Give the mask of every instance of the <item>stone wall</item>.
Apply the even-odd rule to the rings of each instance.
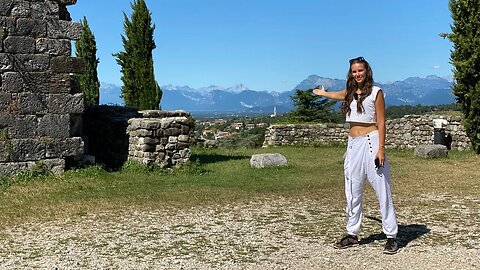
[[[461,150],[470,149],[471,145],[470,141],[466,135],[460,116],[449,116],[427,115],[420,116],[416,115],[407,115],[399,119],[387,120],[387,129],[386,148],[413,148],[419,145],[434,143],[434,134],[433,119],[445,119],[448,123],[445,127],[445,132],[451,139],[451,148]],[[265,134],[264,147],[272,146],[291,145],[310,145],[321,144],[346,143],[348,135],[348,124],[318,124],[304,125],[273,125],[268,128]]]
[[[293,145],[314,145],[336,143],[344,143],[348,135],[348,129],[345,124],[288,124],[286,125],[272,125],[268,127],[265,133],[265,139],[263,145],[265,147],[270,146]]]
[[[71,40],[79,39],[82,29],[81,24],[71,22],[66,6],[75,3],[77,0],[57,0],[53,1],[43,0],[0,0],[0,174],[11,174],[40,165],[54,172],[63,172],[65,165],[65,158],[81,154],[83,147],[78,120],[84,109],[82,94],[77,93],[78,88],[72,81],[71,74],[81,72],[83,68],[82,61],[71,57]]]
[[[190,146],[194,139],[194,122],[189,113],[182,111],[175,111],[171,112],[167,111],[149,110],[151,111],[140,111],[142,118],[133,118],[128,120],[127,134],[129,135],[129,148],[128,159],[150,165],[154,164],[164,168],[178,165],[188,162],[191,154]]]
[[[387,122],[387,137],[386,146],[393,148],[414,148],[419,145],[434,144],[434,134],[433,119],[445,119],[448,123],[444,128],[447,135],[451,136],[451,148],[460,150],[471,149],[471,143],[466,134],[464,126],[461,123],[461,116],[450,116],[428,115],[421,116],[415,115],[408,115],[399,119],[389,120]]]

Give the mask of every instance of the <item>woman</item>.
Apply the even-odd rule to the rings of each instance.
[[[383,253],[392,254],[398,252],[398,245],[396,239],[398,228],[395,214],[390,186],[390,170],[389,163],[385,155],[385,141],[386,133],[384,92],[378,87],[373,85],[373,73],[367,61],[362,57],[350,59],[350,67],[348,72],[346,89],[340,91],[328,92],[321,87],[313,90],[316,95],[343,101],[341,110],[350,126],[347,150],[344,163],[345,185],[345,191],[347,203],[346,209],[347,217],[347,235],[333,246],[339,249],[351,247],[359,244],[358,236],[360,232],[362,213],[362,202],[365,180],[368,179],[376,193],[381,212],[383,231],[388,238]]]

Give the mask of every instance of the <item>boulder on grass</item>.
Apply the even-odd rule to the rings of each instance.
[[[424,158],[437,158],[446,157],[448,153],[448,150],[446,146],[438,144],[433,144],[435,145],[421,145],[417,146],[414,150],[414,154],[417,156]]]
[[[286,157],[279,153],[266,153],[264,154],[258,154],[252,155],[251,159],[250,160],[250,165],[255,168],[261,168],[279,166],[287,166],[288,163]]]

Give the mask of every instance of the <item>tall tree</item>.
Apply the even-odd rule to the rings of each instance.
[[[292,111],[288,114],[288,118],[292,121],[309,122],[335,122],[338,118],[333,111],[332,106],[337,102],[334,100],[328,100],[317,95],[313,94],[313,89],[303,90],[297,89],[294,95],[291,97],[295,105],[296,109]]]
[[[152,52],[156,46],[153,37],[155,26],[151,23],[152,18],[144,0],[136,0],[131,4],[132,10],[131,18],[130,20],[124,12],[124,26],[125,36],[122,35],[123,46],[125,51],[114,54],[118,63],[121,67],[122,76],[121,78],[123,83],[121,95],[125,102],[125,106],[136,108],[140,110],[151,109],[159,109],[159,105],[162,94],[162,92],[154,77],[154,72]]]
[[[464,124],[467,135],[470,139],[473,147],[477,154],[480,154],[480,15],[480,0],[450,0],[449,5],[453,20],[452,33],[441,35],[448,38],[453,44],[454,48],[451,52],[450,60],[453,66],[453,71],[454,81],[453,91],[457,98],[457,102],[461,104],[464,117]]]
[[[99,105],[99,92],[100,84],[98,78],[97,72],[97,68],[99,61],[96,55],[97,50],[95,38],[89,26],[85,16],[81,22],[83,27],[83,31],[79,40],[75,42],[76,56],[84,59],[85,67],[84,73],[76,76],[76,78],[84,95],[85,104],[89,106]]]

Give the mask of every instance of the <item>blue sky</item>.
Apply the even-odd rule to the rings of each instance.
[[[155,75],[160,85],[188,86],[198,88],[213,85],[228,87],[242,83],[250,89],[260,91],[286,91],[292,89],[305,78],[313,74],[330,78],[345,79],[348,68],[348,59],[363,55],[373,67],[375,81],[386,83],[415,76],[424,77],[428,75],[449,76],[452,68],[449,61],[452,44],[438,35],[443,32],[450,32],[451,18],[447,0],[410,0],[396,1],[374,0],[362,1],[342,0],[146,0],[156,27],[154,36],[157,47],[154,51]],[[69,7],[72,19],[77,22],[85,15],[97,41],[97,56],[100,60],[98,71],[100,81],[121,85],[121,71],[112,54],[123,50],[121,39],[123,32],[124,13],[131,14],[130,0],[79,0],[77,4]]]

